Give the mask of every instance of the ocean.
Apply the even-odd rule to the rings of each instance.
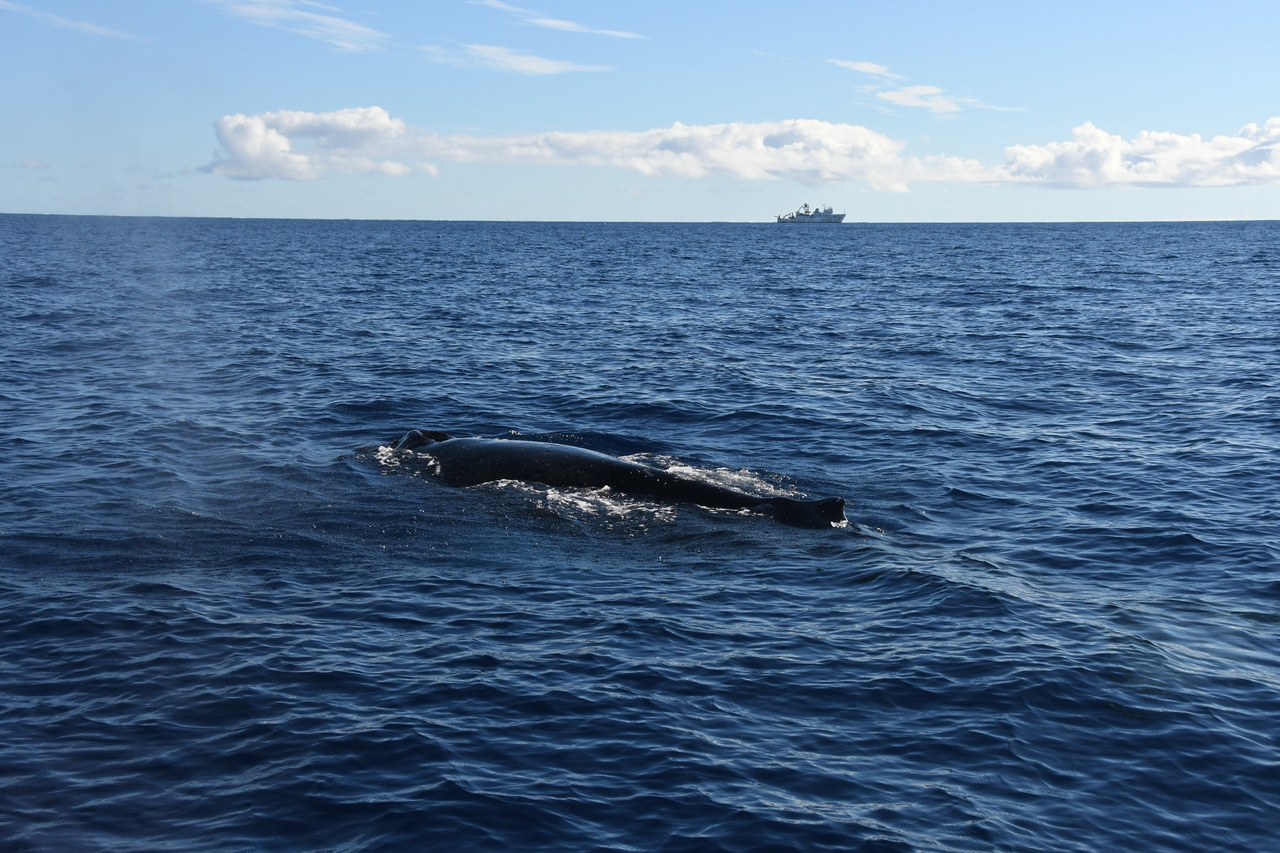
[[[1280,222],[781,226],[765,225],[231,220],[0,215],[0,847],[7,851],[1196,851],[1261,851],[1280,839]],[[847,525],[801,530],[758,512],[711,509],[612,492],[507,482],[451,489],[388,449],[409,430],[558,440],[759,494],[846,497]]]

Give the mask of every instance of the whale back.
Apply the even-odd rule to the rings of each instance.
[[[447,433],[413,430],[396,445],[396,451],[419,451],[434,462],[432,473],[448,486],[463,487],[505,480],[539,483],[551,487],[588,488],[608,487],[620,492],[655,496],[663,499],[690,502],[706,507],[732,509],[759,508],[771,511],[781,522],[798,527],[825,528],[845,522],[844,499],[837,497],[809,500],[748,495],[726,487],[678,475],[583,448],[556,443],[515,439],[455,438]]]
[[[508,439],[451,438],[424,446],[424,451],[438,462],[441,481],[450,486],[468,486],[501,480],[512,480],[541,483],[548,486],[598,488],[609,486],[625,488],[637,477],[643,477],[650,469],[590,450],[565,445]]]
[[[834,497],[806,500],[781,497],[770,499],[768,503],[773,507],[779,520],[793,526],[809,528],[824,528],[844,523],[847,519],[844,512],[845,502],[844,498]]]

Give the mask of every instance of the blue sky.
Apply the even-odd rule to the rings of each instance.
[[[672,221],[765,221],[804,202],[832,204],[852,221],[1029,221],[1280,218],[1280,3],[1266,2],[838,2],[667,2],[304,0],[0,0],[0,212],[345,218]]]

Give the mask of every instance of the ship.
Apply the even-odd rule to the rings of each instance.
[[[846,214],[842,213],[834,213],[832,207],[828,205],[822,209],[811,209],[807,202],[797,211],[776,216],[777,223],[817,223],[838,224],[843,222]]]

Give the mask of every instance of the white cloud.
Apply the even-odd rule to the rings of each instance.
[[[1217,136],[1205,141],[1199,134],[1183,135],[1173,133],[1144,131],[1128,141],[1086,123],[1074,129],[1071,140],[1040,145],[1017,145],[1006,148],[1006,161],[1000,171],[1005,180],[1069,187],[1134,186],[1226,186],[1280,182],[1280,118],[1271,118],[1262,127],[1250,123],[1233,136]]]
[[[421,48],[437,62],[464,67],[479,67],[530,75],[548,75],[584,71],[610,71],[610,67],[578,64],[570,61],[551,59],[516,51],[506,47],[487,45],[463,45],[461,50],[450,50],[438,47],[427,47]]]
[[[383,42],[388,38],[386,34],[344,18],[308,11],[299,7],[308,6],[332,12],[341,11],[331,7],[299,0],[213,0],[235,16],[253,23],[283,30],[329,43],[343,51],[354,52],[367,52],[381,49]]]
[[[0,0],[0,10],[12,11],[31,16],[49,25],[104,37],[122,39],[135,39],[136,37],[128,33],[83,21],[75,20],[31,8],[4,0]]]
[[[876,63],[864,61],[852,61],[831,59],[827,62],[852,70],[868,74],[873,76],[896,79],[902,79],[901,75],[891,73],[887,67]]]
[[[936,113],[958,112],[962,109],[956,99],[945,96],[942,89],[934,86],[922,85],[912,85],[889,91],[877,92],[877,97],[900,106],[924,108]]]
[[[739,123],[693,126],[676,123],[669,127],[639,132],[625,131],[560,132],[500,137],[431,137],[425,146],[428,157],[453,161],[604,166],[631,169],[649,176],[669,175],[696,178],[719,172],[746,179],[794,178],[812,183],[854,179],[878,180],[879,169],[896,161],[903,144],[863,127],[810,120],[792,120],[766,123]]]
[[[472,0],[473,4],[484,6],[518,16],[526,23],[535,26],[572,32],[630,39],[642,39],[646,37],[634,33],[614,30],[593,28],[571,21],[547,17],[539,12],[510,5],[499,0]]]
[[[479,5],[514,14],[532,14],[531,12],[496,0],[470,0],[475,5]]]
[[[261,179],[312,180],[332,174],[376,174],[396,176],[412,173],[412,167],[391,158],[390,152],[398,149],[408,134],[403,120],[393,118],[380,106],[321,113],[282,111],[249,116],[241,114],[225,116],[215,123],[216,134],[226,156],[214,160],[203,171],[236,179]]]
[[[532,25],[547,28],[565,31],[607,36],[616,38],[633,39],[641,39],[645,37],[638,34],[622,31],[590,28],[571,21],[549,18],[530,18],[527,22]]]
[[[387,34],[340,16],[341,9],[310,0],[206,0],[218,5],[234,16],[258,25],[271,27],[326,42],[347,52],[368,52],[381,50],[391,39]],[[601,71],[612,70],[609,66],[586,65],[564,60],[549,59],[509,48],[489,45],[463,45],[459,50],[432,46],[420,48],[438,62],[465,67],[494,69],[530,75],[548,75],[579,71]],[[633,33],[589,28],[572,21],[544,17],[539,13],[509,5],[498,0],[472,0],[477,4],[519,16],[528,24],[562,30],[626,38],[644,38]],[[0,8],[17,7],[5,0],[0,0]]]
[[[378,106],[327,113],[282,112],[225,116],[214,125],[224,153],[204,170],[231,178],[311,180],[334,174],[405,175],[417,170],[434,174],[436,167],[425,163],[460,162],[609,167],[633,170],[645,175],[696,178],[717,174],[752,180],[788,178],[812,184],[865,180],[877,189],[903,191],[914,183],[1022,184],[1067,187],[1136,186],[1223,186],[1280,182],[1280,118],[1243,128],[1237,135],[1203,140],[1197,135],[1143,132],[1130,142],[1086,124],[1076,128],[1070,141],[1008,147],[1003,164],[992,166],[956,157],[905,155],[906,143],[861,126],[806,119],[773,122],[684,125],[641,131],[587,131],[493,136],[447,135],[413,130]]]
[[[995,110],[1022,111],[1018,108],[994,107],[973,98],[946,95],[942,88],[930,85],[909,85],[887,90],[885,80],[904,80],[903,75],[892,73],[886,66],[866,61],[853,61],[830,59],[830,63],[878,78],[875,82],[858,87],[860,91],[873,94],[878,98],[898,106],[927,109],[938,114],[950,114],[959,112],[966,107],[972,107]]]
[[[667,175],[700,178],[716,172],[746,179],[792,178],[813,184],[861,179],[885,189],[904,189],[903,176],[910,173],[926,176],[929,169],[902,160],[902,143],[864,127],[811,120],[688,126],[682,124],[646,131],[593,131],[493,136],[445,135],[412,131],[379,106],[320,114],[294,111],[225,116],[214,125],[224,153],[203,169],[214,174],[241,179],[313,180],[332,173],[402,175],[414,171],[411,162],[471,162],[610,167],[630,169],[649,176]]]

